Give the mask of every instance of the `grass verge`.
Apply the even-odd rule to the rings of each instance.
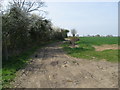
[[[2,72],[2,87],[5,88],[12,88],[12,86],[10,84],[11,80],[12,82],[16,76],[16,73],[19,69],[24,68],[29,60],[29,57],[39,48],[41,48],[48,44],[53,43],[51,40],[50,42],[44,43],[39,46],[35,46],[28,50],[24,52],[18,56],[14,56],[10,57],[8,61],[3,61],[2,65],[3,63]]]
[[[111,62],[118,62],[118,52],[120,52],[120,50],[114,50],[110,49],[110,50],[99,51],[95,51],[95,48],[91,45],[96,45],[111,44],[118,44],[118,38],[116,37],[83,37],[79,39],[81,40],[75,43],[80,47],[73,48],[69,47],[69,44],[68,43],[64,43],[62,46],[64,51],[66,51],[68,55],[78,58],[88,59],[92,60],[91,59],[95,60],[99,60],[104,59]]]

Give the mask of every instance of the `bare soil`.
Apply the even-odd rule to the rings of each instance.
[[[120,46],[119,48],[117,44],[107,45],[108,44],[104,45],[98,46],[93,46],[96,50],[97,51],[101,51],[111,49],[115,50],[116,49],[120,49]]]
[[[118,86],[118,65],[117,63],[113,63],[102,60],[101,61],[89,60],[79,59],[68,56],[65,53],[59,45],[62,43],[60,42],[58,43],[56,43],[49,45],[46,47],[39,50],[32,56],[31,55],[31,59],[29,63],[25,68],[18,71],[17,76],[15,79],[15,82],[10,83],[16,88],[117,88]],[[34,58],[37,53],[38,57]]]

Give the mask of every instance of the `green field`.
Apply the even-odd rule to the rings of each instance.
[[[106,44],[112,45],[110,44],[118,44],[118,37],[80,37],[80,41],[77,41],[76,44],[80,47],[72,48],[68,46],[71,46],[67,43],[64,43],[62,46],[65,51],[66,51],[68,55],[79,58],[87,59],[100,60],[104,59],[111,62],[117,62],[118,60],[118,50],[112,50],[112,49],[101,51],[95,51],[95,47],[94,49],[93,45],[98,45],[98,46]]]
[[[110,44],[118,44],[118,37],[80,37],[80,41],[76,42],[79,44],[86,44],[97,45]]]

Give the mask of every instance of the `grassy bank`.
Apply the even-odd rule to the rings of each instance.
[[[20,69],[25,67],[27,63],[30,59],[29,58],[36,50],[42,47],[43,47],[48,44],[53,43],[51,40],[50,42],[44,43],[38,46],[38,45],[33,47],[26,51],[22,53],[18,56],[14,56],[10,57],[8,61],[3,61],[2,65],[3,63],[2,72],[2,82],[3,88],[8,88],[12,87],[10,84],[11,80],[12,82],[16,76],[16,72]]]
[[[78,46],[79,47],[73,48],[69,47],[69,44],[67,43],[63,44],[62,46],[65,51],[71,56],[79,58],[87,59],[91,59],[98,60],[104,59],[111,62],[117,62],[118,60],[118,50],[111,50],[113,49],[101,51],[96,51],[94,47],[93,46],[93,45],[97,45],[101,46],[99,45],[110,44],[108,45],[114,44],[118,44],[118,38],[116,37],[81,37],[79,42],[78,40],[76,43]]]

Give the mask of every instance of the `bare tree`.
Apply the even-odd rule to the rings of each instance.
[[[74,29],[73,30],[72,28],[71,33],[73,36],[74,37],[76,36],[74,35],[78,32]]]
[[[27,0],[28,1],[24,0],[13,0],[13,2],[9,2],[12,6],[13,8],[13,6],[18,7],[27,12],[37,11],[42,12],[40,11],[46,12],[42,10],[41,11],[41,7],[45,6],[44,2],[40,1],[42,0],[38,1],[32,0],[33,1]]]

